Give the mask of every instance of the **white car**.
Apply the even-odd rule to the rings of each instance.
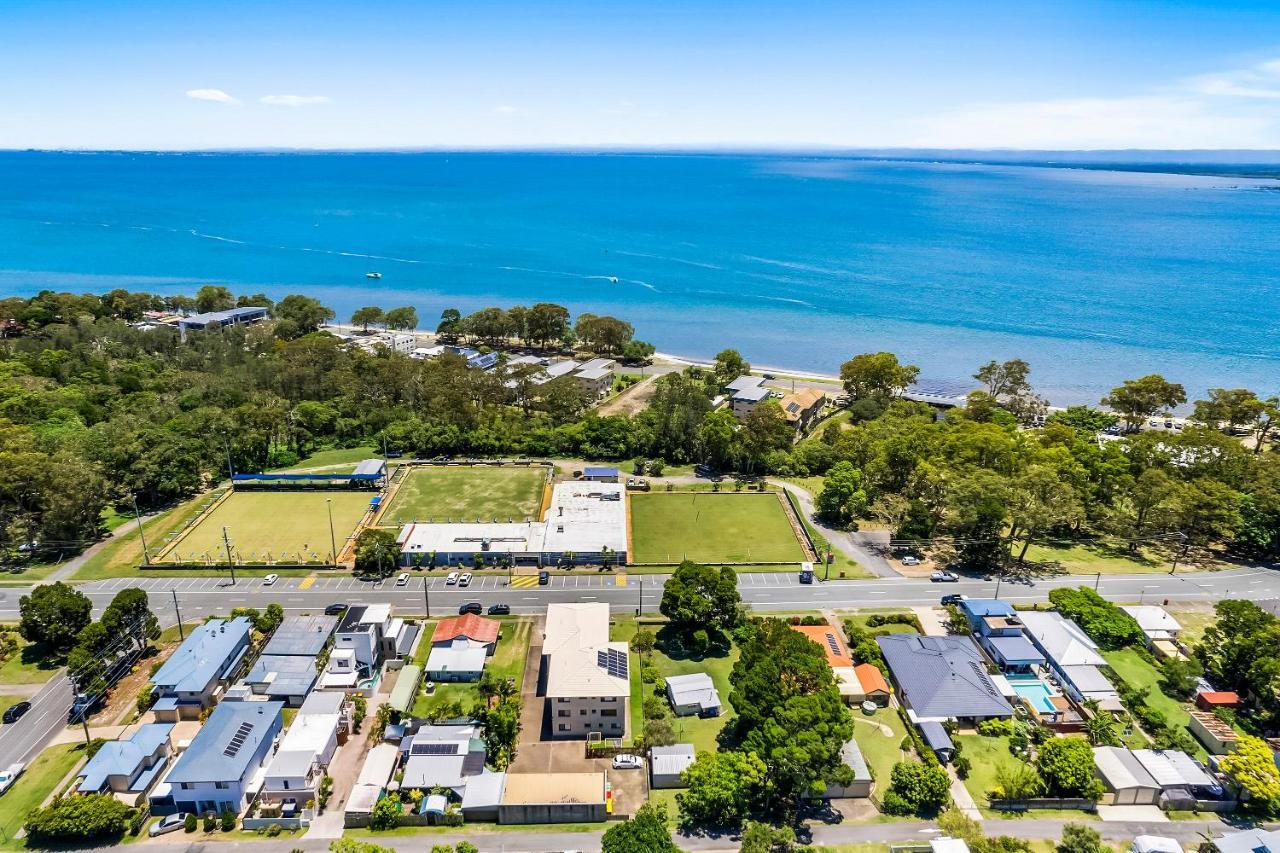
[[[151,826],[148,831],[149,836],[154,837],[180,829],[184,827],[186,814],[178,813],[165,816]]]
[[[462,574],[459,579],[458,584],[461,587],[468,587],[472,580],[472,574],[468,572]]]
[[[457,583],[460,575],[456,572],[450,572],[447,576],[445,582],[448,585],[453,585]]]
[[[615,756],[612,761],[612,765],[613,769],[642,769],[643,765],[643,761],[640,756],[632,754],[620,754]]]
[[[263,586],[269,586],[273,585],[277,582],[279,578],[278,574],[273,573],[266,576],[263,581]]]
[[[9,789],[25,768],[24,763],[15,763],[10,765],[2,771],[0,771],[0,795]]]
[[[906,556],[901,559],[901,563],[905,566],[917,566],[921,564],[921,560],[914,556]]]
[[[403,571],[397,578],[395,586],[404,586],[408,584],[410,577],[409,573]]]
[[[946,583],[957,582],[959,581],[959,576],[949,571],[937,571],[931,574],[930,579],[931,582],[942,582]]]

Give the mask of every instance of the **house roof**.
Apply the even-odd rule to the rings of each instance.
[[[580,366],[580,370],[584,371],[589,370],[610,369],[616,366],[617,362],[613,359],[602,357],[598,357],[585,362]]]
[[[978,649],[969,638],[956,636],[926,637],[910,634],[891,634],[876,638],[896,681],[902,690],[912,710],[921,718],[1012,716],[1013,710],[990,678]]]
[[[671,676],[666,681],[673,703],[677,705],[697,704],[703,707],[720,707],[721,703],[717,689],[709,675],[702,673],[695,673],[685,675]]]
[[[83,792],[96,792],[100,790],[108,777],[117,775],[132,776],[143,762],[163,744],[168,742],[174,724],[151,723],[140,726],[129,738],[103,743],[97,752],[77,774],[80,781],[77,789]]]
[[[1209,691],[1197,694],[1196,701],[1211,705],[1216,705],[1232,706],[1240,704],[1240,698],[1237,692],[1231,691]]]
[[[735,392],[758,387],[764,382],[763,377],[745,374],[736,378],[724,386],[726,390]]]
[[[840,753],[842,761],[854,771],[854,782],[872,781],[872,776],[856,740],[851,739],[843,745]]]
[[[312,616],[292,616],[285,619],[278,627],[262,650],[263,655],[293,655],[313,658],[321,653],[338,623],[337,616],[314,615]]]
[[[856,665],[853,669],[864,692],[869,695],[875,693],[890,693],[889,686],[883,674],[877,666],[866,663]]]
[[[182,754],[167,777],[169,783],[233,781],[243,777],[263,741],[271,736],[277,728],[284,702],[276,701],[251,701],[247,702],[223,702],[217,705],[186,751]]]
[[[1130,615],[1145,633],[1153,632],[1171,634],[1181,631],[1181,625],[1162,607],[1154,605],[1122,605],[1121,609]]]
[[[362,477],[379,476],[386,473],[386,464],[384,460],[380,459],[367,459],[358,463],[353,471],[353,475]]]
[[[1143,767],[1130,750],[1120,747],[1103,746],[1093,748],[1095,767],[1104,782],[1110,790],[1117,791],[1137,788],[1156,789],[1160,787],[1156,781]]]
[[[1115,689],[1111,682],[1105,676],[1099,667],[1091,665],[1079,665],[1075,666],[1060,667],[1063,673],[1079,692],[1086,695],[1100,693],[1114,693]]]
[[[150,682],[166,692],[199,692],[204,690],[214,678],[221,675],[235,653],[248,645],[251,628],[250,620],[244,616],[229,620],[213,619],[197,627],[156,673],[151,676]]]
[[[694,745],[686,743],[667,746],[655,746],[650,748],[650,771],[653,776],[677,776],[690,766],[696,759]]]
[[[382,743],[373,747],[367,755],[357,780],[357,785],[367,785],[376,786],[380,788],[385,786],[392,776],[399,754],[398,748],[394,744]]]
[[[734,391],[732,395],[732,400],[753,401],[759,402],[769,397],[770,393],[769,389],[763,386],[755,386]]]
[[[985,639],[995,656],[1006,663],[1024,663],[1029,662],[1040,663],[1044,661],[1044,657],[1024,635],[1020,634],[1016,636],[992,636]]]
[[[428,673],[459,673],[482,672],[485,666],[487,655],[485,646],[461,646],[439,646],[431,648],[425,668]]]
[[[468,613],[460,616],[444,619],[437,623],[434,629],[432,639],[433,643],[446,642],[461,637],[486,644],[494,642],[498,639],[501,625],[499,621]]]
[[[819,646],[823,651],[829,666],[834,667],[848,667],[853,664],[846,644],[838,629],[825,625],[807,626],[802,625],[792,626],[794,630],[804,635]]]
[[[1280,831],[1271,831],[1255,829],[1214,838],[1213,843],[1219,853],[1280,853]]]
[[[1215,780],[1190,756],[1180,751],[1166,750],[1139,749],[1132,751],[1135,758],[1160,786],[1167,788],[1174,787],[1206,787],[1216,785]]]
[[[960,602],[959,607],[974,618],[985,618],[991,616],[1010,616],[1015,614],[1015,609],[1007,601],[996,599],[968,599]]]
[[[314,658],[283,655],[272,655],[262,654],[244,679],[245,683],[260,686],[255,692],[271,696],[291,697],[296,696],[305,696],[311,689],[318,677]]]
[[[345,693],[337,692],[316,691],[309,694],[298,711],[299,716],[314,714],[339,714],[346,699]]]
[[[464,810],[480,808],[494,808],[502,802],[507,773],[501,772],[493,772],[486,769],[479,774],[468,779],[462,798],[461,806]]]
[[[548,658],[546,696],[551,697],[624,697],[630,694],[628,646],[624,642],[609,642],[609,606],[604,603],[552,603],[548,607],[544,637],[543,652]]]
[[[422,673],[422,668],[414,663],[402,667],[397,677],[395,686],[392,690],[388,701],[392,708],[402,713],[407,712],[412,706],[416,696]]]
[[[1026,632],[1047,657],[1062,667],[1080,665],[1105,666],[1106,662],[1099,653],[1096,644],[1072,621],[1055,612],[1025,611],[1021,615]]]
[[[933,720],[921,722],[919,726],[920,732],[926,744],[934,750],[954,749],[954,744],[946,730],[940,722]]]
[[[1183,846],[1177,840],[1168,837],[1149,835],[1138,835],[1132,840],[1131,847],[1132,853],[1185,853]]]
[[[299,750],[287,749],[282,744],[270,761],[266,771],[267,778],[296,777],[305,777],[316,763],[317,752],[310,750]]]
[[[812,388],[806,388],[787,395],[779,402],[785,417],[790,421],[798,420],[801,414],[819,404],[825,399],[825,395],[819,390]]]
[[[615,477],[620,476],[620,472],[618,468],[609,466],[589,466],[584,468],[583,476],[588,478],[593,477]]]

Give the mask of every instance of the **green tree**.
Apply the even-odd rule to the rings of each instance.
[[[775,827],[763,822],[749,822],[742,835],[739,853],[792,853],[795,849],[796,835],[794,830],[788,826]]]
[[[1052,738],[1039,747],[1036,757],[1036,768],[1051,796],[1076,797],[1097,800],[1102,795],[1102,784],[1096,776],[1092,749],[1087,740],[1069,738]]]
[[[1096,830],[1083,824],[1073,823],[1067,823],[1062,829],[1061,840],[1055,848],[1056,853],[1111,853],[1112,847],[1104,844],[1100,835]]]
[[[357,539],[355,553],[355,569],[358,574],[365,577],[384,578],[394,573],[400,556],[400,551],[395,531],[370,528],[362,532]]]
[[[1266,405],[1254,392],[1244,388],[1230,389],[1214,388],[1208,390],[1208,399],[1195,401],[1193,418],[1213,428],[1221,428],[1230,433],[1245,425],[1254,423],[1264,412]]]
[[[382,320],[388,329],[397,330],[410,330],[416,328],[418,321],[416,310],[410,306],[389,309]]]
[[[715,355],[714,374],[718,387],[723,387],[740,376],[750,373],[750,365],[736,349],[725,349]]]
[[[1050,601],[1063,616],[1074,621],[1103,649],[1116,649],[1143,644],[1145,636],[1135,619],[1126,612],[1088,587],[1073,588],[1061,588],[1050,591]]]
[[[1063,424],[1081,432],[1093,434],[1106,430],[1118,423],[1119,419],[1114,415],[1082,405],[1068,407],[1064,410],[1052,412],[1046,420],[1046,424]]]
[[[264,634],[268,634],[274,631],[283,621],[285,617],[284,611],[281,605],[275,602],[270,602],[260,616],[254,620],[254,627],[260,632]]]
[[[911,365],[901,365],[894,354],[885,352],[858,355],[843,364],[840,373],[845,390],[853,399],[874,398],[887,399],[897,396],[915,381],[919,373],[918,367]]]
[[[719,752],[703,751],[682,775],[682,780],[687,787],[675,796],[683,822],[690,825],[736,827],[748,816],[759,802],[767,780],[767,769],[763,761],[755,754],[735,751]]]
[[[569,328],[569,311],[562,306],[552,303],[538,303],[530,307],[525,317],[525,337],[530,343],[540,346],[561,342]]]
[[[130,587],[117,593],[103,612],[100,622],[106,631],[113,637],[128,637],[139,652],[144,651],[151,642],[159,638],[161,632],[157,618],[150,608],[147,594],[142,588]]]
[[[1125,381],[1122,385],[1115,388],[1101,402],[1119,414],[1130,430],[1137,429],[1145,419],[1158,412],[1170,409],[1186,402],[1185,390],[1181,384],[1171,383],[1158,374],[1151,374],[1138,379]]]
[[[656,351],[656,347],[652,344],[641,340],[633,339],[626,342],[623,346],[621,352],[622,359],[626,362],[632,364],[646,364]]]
[[[402,805],[398,794],[392,793],[383,795],[375,804],[370,813],[369,828],[375,831],[383,831],[393,829],[398,826],[402,809]]]
[[[28,642],[43,645],[55,653],[67,652],[77,643],[80,632],[91,622],[92,602],[84,594],[61,582],[36,586],[30,594],[21,597],[19,603],[20,622],[19,631]]]
[[[91,794],[56,798],[48,806],[31,811],[23,822],[30,842],[38,846],[76,846],[92,841],[103,841],[122,834],[127,830],[130,808],[107,794]]]
[[[1248,794],[1250,798],[1272,813],[1280,808],[1280,770],[1277,766],[1270,748],[1265,741],[1252,735],[1242,734],[1238,739],[1234,750],[1219,760],[1219,769],[1235,780]]]
[[[659,611],[669,619],[676,630],[686,635],[701,629],[729,630],[739,622],[741,600],[738,590],[736,573],[729,567],[713,568],[684,559],[664,585]]]
[[[610,316],[598,316],[588,313],[582,313],[577,319],[574,330],[579,341],[587,348],[595,352],[620,354],[628,341],[632,339],[634,332],[633,326],[629,323]]]
[[[351,316],[350,321],[352,325],[361,326],[364,332],[368,332],[369,326],[384,322],[384,312],[380,307],[374,306],[366,306],[358,309]]]
[[[664,807],[649,803],[640,806],[632,818],[626,821],[612,824],[606,831],[601,840],[601,853],[679,853],[679,848],[675,845],[667,828],[667,815]]]
[[[891,772],[891,785],[885,799],[886,809],[898,814],[931,814],[945,807],[950,800],[950,778],[942,767],[936,764],[924,764],[912,761],[903,761],[895,764]]]
[[[787,420],[777,400],[766,400],[757,405],[743,417],[739,438],[743,452],[750,464],[750,470],[762,463],[768,455],[775,451],[790,447],[796,438],[796,430]]]
[[[198,289],[195,299],[195,310],[202,313],[226,310],[234,307],[235,302],[231,293],[226,287],[215,285],[205,285]]]
[[[725,469],[732,465],[737,452],[737,420],[728,408],[706,412],[698,429],[697,444],[701,458],[705,463],[716,469]]]
[[[324,305],[318,299],[298,294],[291,294],[284,297],[274,308],[273,315],[282,323],[291,324],[290,334],[281,336],[290,338],[317,331],[325,322],[334,318],[335,314],[333,310]]]
[[[858,470],[848,461],[840,461],[829,470],[823,481],[823,486],[816,500],[815,507],[819,516],[828,522],[838,524],[847,524],[850,520],[863,514],[867,508],[867,494],[863,486],[862,472]]]

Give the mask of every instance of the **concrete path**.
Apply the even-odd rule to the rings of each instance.
[[[942,619],[942,612],[931,606],[913,606],[911,610],[919,620],[925,636],[945,636],[949,633]]]
[[[955,807],[968,817],[977,820],[982,820],[982,815],[968,789],[958,777],[952,767],[948,767],[947,772],[951,779],[950,791]]]
[[[781,480],[771,479],[767,482],[784,489],[796,498],[801,510],[812,524],[828,541],[833,549],[852,560],[877,577],[886,578],[901,577],[882,556],[864,542],[858,534],[830,527],[818,520],[813,494],[797,485]]]

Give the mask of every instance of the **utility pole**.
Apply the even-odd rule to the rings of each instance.
[[[136,498],[136,492],[132,496],[132,501],[136,520],[144,554],[144,565],[150,566],[149,555],[145,534],[141,520]]]
[[[1002,580],[1002,575],[997,575],[997,585],[994,597],[997,601],[999,598],[999,593]]]
[[[332,515],[332,498],[326,498],[326,502],[331,540],[331,559],[336,569],[337,563],[336,538],[335,536]]]
[[[235,585],[236,581],[235,570],[227,528],[223,526],[223,536],[227,557],[228,565],[231,575],[231,584]]]
[[[643,606],[643,574],[639,578],[639,594],[636,612],[637,617],[641,614]]]
[[[1175,554],[1172,564],[1170,575],[1173,575],[1176,571],[1179,560],[1184,559],[1189,549],[1189,539],[1185,533],[1179,532],[1178,535],[1180,539],[1181,545],[1179,549]]]
[[[428,619],[430,618],[429,587],[428,580],[424,577],[423,582],[424,603],[426,612],[424,617]]]
[[[1094,591],[1097,592],[1100,584],[1101,572],[1099,571],[1096,575],[1095,580]]]
[[[176,589],[172,589],[171,591],[173,599],[178,628],[180,635],[180,641],[185,641],[181,616],[178,604],[178,599],[176,593]]]
[[[231,452],[228,438],[225,432],[222,434],[224,441],[224,445],[226,452],[227,463],[228,467],[229,477],[234,484],[234,471],[232,463]]]

